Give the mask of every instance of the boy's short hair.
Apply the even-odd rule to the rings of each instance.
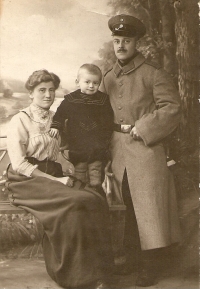
[[[102,73],[100,69],[97,65],[91,64],[85,63],[87,64],[84,64],[79,68],[77,78],[78,80],[81,73],[81,70],[85,70],[84,69],[88,71],[90,73],[96,75],[98,75],[100,79],[101,82],[102,78]]]

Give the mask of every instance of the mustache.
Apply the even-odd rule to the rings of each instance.
[[[118,52],[126,52],[128,50],[121,48],[116,51]]]

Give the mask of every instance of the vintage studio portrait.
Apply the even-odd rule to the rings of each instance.
[[[199,84],[199,1],[193,0],[0,0],[0,211],[0,289],[137,289],[141,288],[164,289],[199,289],[199,248],[198,239],[199,217],[199,136],[198,106]]]

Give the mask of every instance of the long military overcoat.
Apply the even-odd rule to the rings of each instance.
[[[130,124],[135,126],[142,140],[134,140],[132,136],[128,133],[114,132],[111,142],[112,170],[115,176],[115,179],[121,195],[121,185],[124,172],[126,168],[133,203],[137,221],[142,249],[145,250],[167,246],[174,242],[180,241],[180,231],[177,210],[176,195],[173,178],[167,166],[165,150],[162,141],[167,136],[176,128],[180,120],[181,113],[180,106],[180,98],[170,76],[164,70],[159,67],[147,62],[141,54],[139,54],[126,65],[121,67],[117,61],[111,70],[106,73],[103,79],[101,90],[107,93],[110,97],[111,104],[114,111],[114,122],[118,124]]]

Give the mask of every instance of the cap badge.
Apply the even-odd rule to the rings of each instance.
[[[120,21],[123,22],[124,20],[125,19],[121,18]]]
[[[124,25],[122,24],[120,24],[119,27],[116,27],[115,30],[119,30],[119,29],[124,27]]]

